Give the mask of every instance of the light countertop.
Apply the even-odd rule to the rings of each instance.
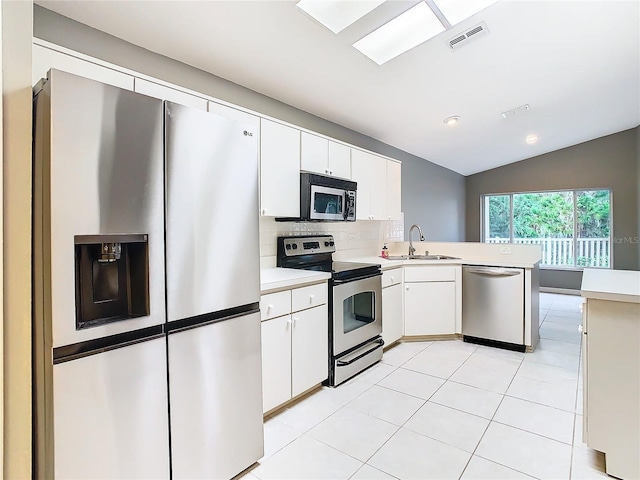
[[[261,268],[261,293],[267,293],[271,291],[297,287],[308,284],[316,283],[328,280],[332,274],[325,272],[321,272],[297,269],[281,268],[274,267],[272,268]]]
[[[581,291],[581,295],[586,298],[636,303],[640,303],[640,272],[623,270],[595,269],[586,268],[583,272]]]
[[[532,268],[536,265],[526,261],[515,260],[508,258],[482,257],[467,257],[456,259],[430,260],[389,260],[373,256],[366,257],[346,258],[343,261],[350,261],[368,263],[376,263],[380,264],[383,270],[410,265],[470,265],[521,268]]]

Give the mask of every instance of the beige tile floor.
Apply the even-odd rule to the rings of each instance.
[[[534,353],[524,354],[454,341],[401,343],[385,352],[382,362],[335,389],[323,388],[291,407],[265,420],[265,456],[242,478],[281,479],[509,479],[529,478],[550,479],[581,479],[604,478],[604,456],[582,444],[582,381],[580,377],[580,297],[548,294],[541,294],[541,341]]]

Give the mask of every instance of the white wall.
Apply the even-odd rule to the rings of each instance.
[[[25,479],[31,477],[31,267],[31,123],[32,113],[31,62],[33,11],[31,1],[1,1],[2,92],[3,96],[2,137],[2,196],[3,212],[2,235],[2,253],[3,349],[3,476],[8,479]]]

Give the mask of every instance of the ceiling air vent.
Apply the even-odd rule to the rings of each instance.
[[[457,35],[449,40],[448,44],[451,50],[454,51],[471,42],[471,41],[481,37],[489,33],[489,31],[485,23],[483,22],[462,33]]]

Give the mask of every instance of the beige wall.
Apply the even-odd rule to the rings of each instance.
[[[31,121],[32,117],[31,62],[33,11],[31,1],[1,1],[3,121],[2,125],[3,149],[3,289],[3,395],[4,407],[3,430],[3,474],[6,479],[25,479],[31,477],[31,229]]]
[[[593,188],[611,188],[613,193],[613,267],[617,269],[639,269],[640,250],[635,242],[640,226],[638,164],[639,127],[628,130],[491,170],[469,176],[466,180],[466,241],[480,241],[480,198],[482,194],[550,190]],[[541,286],[580,289],[581,272],[571,271],[555,271],[546,269],[541,272]]]

